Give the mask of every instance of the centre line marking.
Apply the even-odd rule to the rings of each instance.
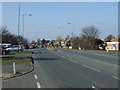
[[[39,78],[37,76],[37,75],[34,75],[35,79]]]
[[[67,57],[63,56],[61,57],[65,58]]]
[[[115,76],[112,76],[116,79],[120,79],[120,78],[119,78]]]
[[[41,88],[40,84],[41,83],[37,82],[37,87],[40,88]]]
[[[85,67],[98,72],[102,72],[101,71],[93,68],[86,65],[82,65]]]

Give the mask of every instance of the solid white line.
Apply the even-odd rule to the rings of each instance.
[[[71,59],[67,59],[70,61],[75,62],[73,63],[78,63],[78,62]]]
[[[93,68],[86,65],[82,65],[85,67],[98,72],[102,72],[101,71]]]
[[[116,79],[120,79],[120,78],[119,78],[115,76],[112,76]]]
[[[72,59],[68,59],[68,60],[73,61]]]
[[[37,76],[37,75],[34,75],[35,79],[39,78]]]
[[[72,62],[77,63],[79,62],[75,61],[71,60],[73,61]]]
[[[40,84],[41,83],[37,82],[37,87],[40,88],[41,88]]]

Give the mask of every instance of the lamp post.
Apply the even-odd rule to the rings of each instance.
[[[74,23],[72,23],[73,26],[73,30],[71,34],[72,36],[72,49],[74,45],[73,46],[74,42],[73,40],[74,36]],[[71,24],[71,23],[67,23],[70,24]]]
[[[19,2],[18,11],[18,53],[19,51],[20,38],[19,34],[20,28],[20,4]]]
[[[72,34],[72,39],[74,36],[74,23],[71,25],[73,25],[73,30],[71,36]],[[69,23],[67,24],[71,24],[72,23]]]
[[[33,14],[23,14],[23,39],[24,37],[24,16],[31,16]]]

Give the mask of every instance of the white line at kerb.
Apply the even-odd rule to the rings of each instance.
[[[67,59],[70,61],[75,62],[73,63],[78,63],[78,62],[71,59]]]
[[[37,75],[34,75],[34,78],[37,79],[38,78]]]
[[[41,83],[37,82],[37,88],[41,88],[40,84]]]
[[[92,86],[92,88],[97,88],[94,86]]]
[[[120,79],[120,78],[119,78],[115,76],[112,76],[116,79]]]
[[[86,65],[82,65],[85,67],[98,72],[102,72],[101,71],[94,68],[90,67]]]

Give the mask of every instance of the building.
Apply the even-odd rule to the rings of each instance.
[[[118,38],[112,38],[110,42],[106,42],[106,46],[105,49],[108,50],[120,50],[120,43]]]

